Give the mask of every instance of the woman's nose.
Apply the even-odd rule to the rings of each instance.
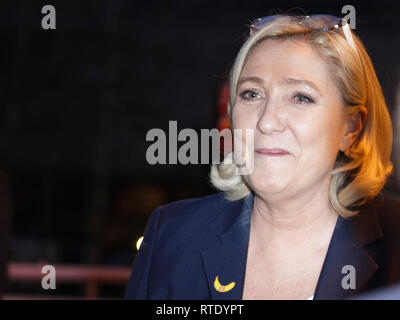
[[[260,132],[264,134],[269,135],[275,132],[281,132],[284,128],[281,115],[281,111],[278,105],[273,105],[270,101],[264,105],[260,111],[259,118],[258,117],[257,127]]]

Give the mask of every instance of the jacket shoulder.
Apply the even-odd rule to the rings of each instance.
[[[176,226],[190,223],[199,224],[207,224],[215,218],[218,214],[230,201],[225,199],[222,193],[216,193],[207,196],[196,198],[181,200],[172,202],[165,205],[161,206],[160,221],[163,224],[171,224]]]
[[[392,194],[383,194],[376,200],[374,205],[376,208],[381,226],[383,230],[384,234],[388,234],[400,238],[400,197]]]
[[[380,214],[381,215],[385,216],[386,215],[394,217],[398,217],[400,214],[400,196],[399,196],[392,194],[383,194],[373,202],[377,209]]]
[[[175,201],[162,206],[157,212],[158,228],[157,226],[156,247],[159,252],[167,252],[171,255],[180,256],[178,255],[189,256],[194,252],[201,251],[215,241],[214,232],[212,228],[214,221],[222,215],[230,216],[231,210],[229,209],[232,203],[231,201],[225,199],[222,193],[216,193],[205,197]]]

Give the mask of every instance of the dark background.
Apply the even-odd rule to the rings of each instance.
[[[246,24],[252,19],[270,14],[276,9],[283,11],[301,7],[307,14],[326,13],[342,16],[341,9],[346,3],[356,7],[357,21],[356,32],[362,39],[375,65],[391,114],[395,112],[400,65],[400,1],[214,1],[106,1],[92,0],[36,1],[30,0],[4,1],[0,2],[0,97],[0,142],[1,190],[4,221],[11,221],[10,228],[3,222],[1,235],[10,234],[8,245],[9,260],[27,262],[46,261],[50,263],[89,263],[130,266],[136,253],[135,242],[142,234],[149,215],[156,206],[174,200],[205,195],[213,192],[207,177],[209,167],[205,165],[149,165],[146,161],[146,134],[152,127],[167,130],[170,119],[178,121],[178,130],[185,128],[215,128],[217,120],[216,103],[219,88],[247,34]],[[56,30],[42,30],[41,25],[41,7],[47,3],[56,7]],[[394,175],[385,188],[388,192],[399,193]]]

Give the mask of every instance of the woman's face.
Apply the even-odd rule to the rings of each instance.
[[[247,178],[253,190],[266,194],[293,195],[300,191],[315,189],[327,177],[335,162],[341,141],[346,131],[346,122],[342,113],[343,103],[339,91],[332,81],[325,63],[306,42],[285,40],[265,40],[258,45],[249,56],[242,71],[237,88],[236,103],[233,108],[232,119],[234,129],[254,129],[254,168]],[[267,154],[269,148],[286,150],[289,154],[278,156]]]

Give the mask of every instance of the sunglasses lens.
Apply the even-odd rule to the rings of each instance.
[[[305,16],[303,23],[309,28],[315,30],[326,30],[334,28],[336,26],[340,26],[341,22],[339,18],[332,15],[314,15],[306,17]]]
[[[254,32],[259,30],[279,17],[279,15],[271,15],[273,16],[268,16],[261,18],[255,19],[252,23],[251,27],[251,31],[253,31]]]

